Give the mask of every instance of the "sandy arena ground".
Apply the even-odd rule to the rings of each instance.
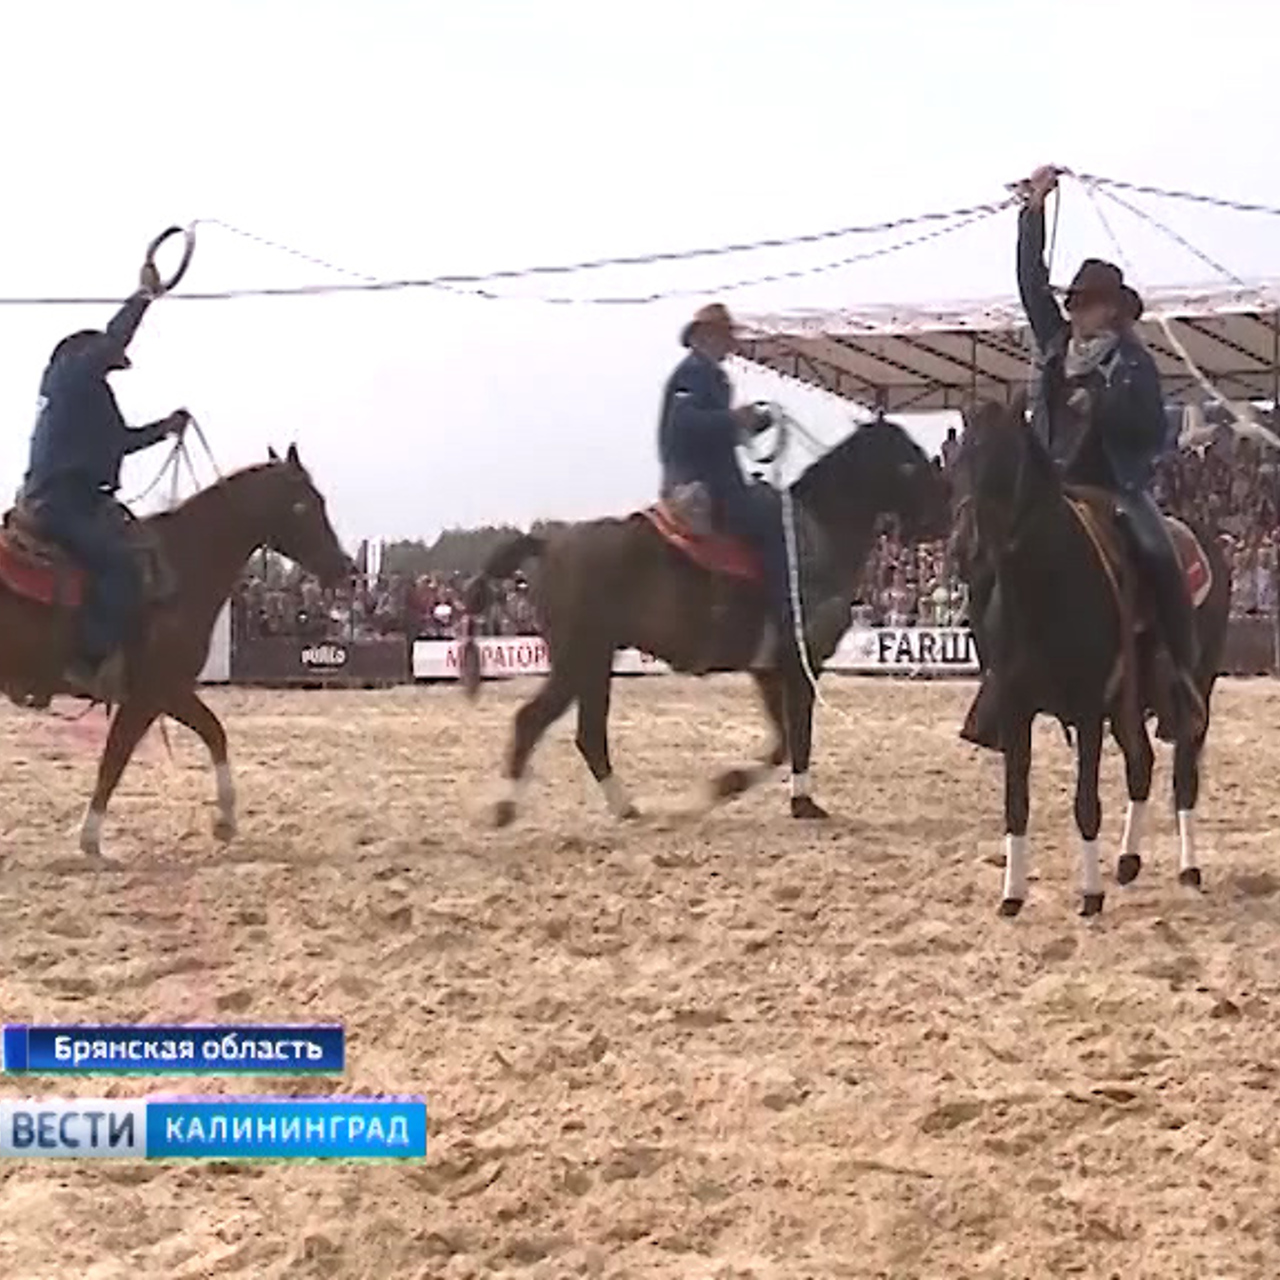
[[[837,815],[827,826],[792,822],[780,783],[697,820],[677,816],[693,780],[755,751],[762,725],[745,682],[643,679],[615,686],[615,765],[657,817],[623,830],[608,819],[562,721],[544,747],[520,826],[497,834],[479,823],[521,685],[490,686],[474,709],[453,689],[362,693],[212,693],[229,729],[241,796],[241,837],[226,851],[210,839],[213,779],[198,741],[174,727],[175,767],[153,733],[117,793],[105,840],[125,870],[94,877],[64,869],[102,736],[101,720],[76,725],[4,711],[0,961],[3,1021],[344,1021],[349,1033],[350,1091],[427,1092],[431,1109],[428,1161],[419,1166],[144,1166],[15,1161],[0,1170],[0,1277],[6,1280],[557,1277],[1157,1278],[1280,1276],[1280,942],[1276,840],[1280,819],[1280,684],[1222,684],[1201,820],[1205,897],[1178,890],[1165,754],[1158,764],[1158,820],[1139,885],[1123,892],[1110,880],[1123,812],[1119,759],[1107,756],[1108,909],[1097,923],[1077,919],[1067,750],[1054,726],[1041,726],[1032,831],[1038,876],[1022,919],[999,920],[999,767],[955,739],[969,686],[829,680],[819,720],[815,792]],[[86,1080],[7,1092],[269,1091],[273,1082]]]

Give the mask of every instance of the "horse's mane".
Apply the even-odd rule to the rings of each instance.
[[[280,466],[281,462],[269,460],[244,466],[221,477],[178,502],[174,507],[143,517],[148,521],[163,524],[194,507],[199,508],[209,501],[213,496],[222,493],[235,482],[239,482],[250,476],[267,472]]]
[[[928,454],[900,423],[886,418],[877,418],[869,422],[859,424],[837,444],[807,466],[794,484],[797,493],[820,482],[825,475],[838,473],[870,448],[876,446],[885,451],[901,447],[912,452],[923,462],[929,463]]]

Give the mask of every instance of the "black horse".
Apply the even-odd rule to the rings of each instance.
[[[1139,850],[1155,760],[1146,721],[1154,713],[1168,723],[1170,667],[1156,640],[1150,605],[1113,500],[1100,489],[1064,484],[1051,458],[1025,421],[1025,395],[1010,406],[987,403],[965,415],[965,437],[958,470],[967,493],[960,527],[961,559],[976,604],[998,583],[997,636],[985,635],[981,607],[974,607],[975,634],[981,657],[994,644],[1000,656],[1000,742],[1005,768],[1006,867],[1001,914],[1016,916],[1026,897],[1032,723],[1039,713],[1052,714],[1075,739],[1077,762],[1075,817],[1081,839],[1081,914],[1093,915],[1102,910],[1104,896],[1097,847],[1101,818],[1098,782],[1104,729],[1108,726],[1124,757],[1129,803],[1116,880],[1122,885],[1134,881],[1142,867]],[[1231,586],[1229,569],[1212,532],[1166,517],[1179,550],[1196,606],[1201,661],[1196,675],[1207,709],[1225,644]],[[1194,822],[1205,733],[1175,744],[1173,790],[1181,847],[1179,882],[1198,888],[1202,879],[1195,852]]]
[[[753,660],[766,618],[758,572],[741,550],[712,534],[693,532],[674,509],[661,504],[644,512],[571,524],[547,538],[522,535],[497,550],[469,588],[464,603],[472,618],[487,608],[493,584],[511,577],[529,558],[541,559],[536,598],[551,669],[540,690],[518,710],[504,771],[510,794],[495,807],[495,822],[503,826],[515,819],[515,794],[540,737],[576,701],[578,708],[576,744],[616,817],[635,817],[637,811],[611,768],[607,731],[614,654],[629,646],[663,660],[679,672],[699,675],[746,670]],[[774,504],[779,521],[793,510],[803,577],[815,677],[849,625],[850,607],[881,514],[896,514],[907,539],[943,538],[949,529],[950,497],[944,474],[899,424],[880,419],[862,426],[811,465],[784,496],[762,485],[759,497]],[[752,671],[775,735],[757,767],[724,771],[712,785],[717,800],[740,794],[789,759],[792,772],[791,814],[801,819],[827,816],[807,792],[815,690],[792,645],[772,669]],[[473,642],[465,641],[461,658],[464,686],[474,696],[480,670]]]

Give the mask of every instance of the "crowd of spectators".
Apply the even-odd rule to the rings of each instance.
[[[465,575],[393,574],[362,580],[348,588],[328,592],[298,570],[266,577],[255,564],[239,582],[233,603],[233,623],[242,638],[285,636],[311,641],[352,641],[400,634],[416,639],[450,638],[455,633]],[[490,635],[530,634],[536,627],[527,581],[518,576],[479,621],[479,630]]]
[[[1236,616],[1274,616],[1277,607],[1278,545],[1280,541],[1280,475],[1275,455],[1256,442],[1223,427],[1205,447],[1172,453],[1161,463],[1156,484],[1156,497],[1164,509],[1207,528],[1216,528],[1233,571],[1232,613]],[[967,594],[948,562],[943,545],[904,547],[890,527],[880,536],[867,565],[860,594],[859,619],[875,625],[961,625],[966,619]],[[957,444],[953,436],[942,446],[943,467],[953,462]]]
[[[1273,454],[1225,429],[1205,448],[1173,454],[1161,465],[1156,495],[1167,510],[1219,530],[1233,569],[1233,614],[1273,616],[1277,606],[1277,572],[1280,513],[1280,475]],[[460,574],[391,574],[344,591],[326,592],[296,571],[268,580],[252,569],[238,587],[234,617],[242,636],[286,635],[318,641],[400,634],[416,639],[453,636],[459,615]],[[864,571],[853,620],[870,625],[931,626],[962,625],[966,620],[967,596],[942,545],[904,546],[889,525],[879,535]],[[495,635],[531,634],[538,628],[527,581],[518,576],[479,621],[481,631]],[[956,444],[951,438],[942,447],[943,466],[951,464]]]

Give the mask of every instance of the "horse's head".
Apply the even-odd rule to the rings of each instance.
[[[955,469],[958,487],[967,499],[977,538],[987,554],[998,556],[1008,551],[1016,540],[1022,520],[1044,490],[1041,481],[1052,482],[1053,465],[1026,422],[1026,392],[1019,392],[1009,405],[988,400],[964,410],[964,433]]]
[[[282,460],[273,448],[269,450],[269,462],[260,472],[262,479],[254,490],[255,514],[267,531],[265,545],[298,564],[327,586],[340,586],[351,577],[354,566],[341,547],[328,518],[324,500],[301,463],[296,446],[291,445]]]
[[[942,470],[898,423],[881,418],[857,427],[852,434],[816,462],[797,482],[796,495],[817,518],[838,528],[844,522],[869,522],[882,515],[896,515],[904,537],[909,541],[943,539],[950,530],[949,484]]]

